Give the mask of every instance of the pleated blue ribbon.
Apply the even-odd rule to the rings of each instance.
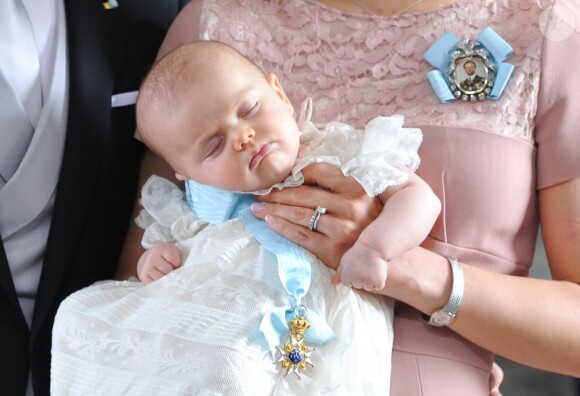
[[[279,278],[290,299],[290,306],[276,307],[267,312],[262,319],[260,327],[270,350],[274,355],[276,346],[280,345],[287,335],[289,331],[288,321],[294,318],[296,311],[302,311],[302,299],[308,292],[311,280],[311,268],[310,263],[299,246],[271,230],[264,221],[255,217],[252,213],[250,208],[251,204],[258,201],[250,194],[232,192],[204,185],[191,180],[186,180],[186,198],[189,208],[201,219],[213,224],[218,224],[231,219],[239,218],[250,232],[266,250],[275,255],[277,260]],[[335,338],[335,334],[323,318],[315,312],[307,309],[307,319],[311,326],[304,336],[308,342],[321,345]]]
[[[450,83],[447,77],[447,71],[451,62],[451,54],[461,41],[451,32],[447,32],[437,39],[424,54],[424,59],[436,69],[431,71],[427,74],[427,78],[440,101],[443,103],[448,103],[457,99],[453,94],[450,88]],[[477,36],[476,41],[488,51],[491,57],[496,69],[494,85],[487,97],[493,100],[499,99],[514,69],[514,65],[503,62],[513,54],[513,48],[499,35],[492,28],[487,27]]]

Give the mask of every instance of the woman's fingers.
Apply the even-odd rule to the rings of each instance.
[[[304,184],[298,187],[274,191],[267,195],[257,198],[263,202],[276,203],[290,207],[314,209],[319,206],[326,208],[328,214],[351,221],[359,225],[361,230],[375,218],[376,218],[382,209],[382,204],[378,198],[369,197],[359,183],[351,177],[345,177],[339,168],[326,164],[316,164],[308,167],[303,170],[305,181],[313,185]],[[300,224],[292,219],[305,216],[306,212],[294,212],[286,210],[278,213],[287,220]],[[308,226],[307,222],[301,224]]]
[[[311,223],[314,219],[316,209],[282,205],[276,204],[254,203],[251,209],[256,217],[264,219],[268,216],[273,216],[282,218],[294,224],[325,235],[328,235],[327,231],[330,228],[325,225],[330,224],[324,218],[330,216],[330,211],[322,206],[320,210],[325,209],[324,213],[321,212],[317,215],[318,219],[316,222],[315,226],[312,230],[309,229]]]
[[[341,208],[336,206],[337,203],[333,193],[325,190],[321,188],[308,185],[304,185],[296,187],[288,188],[274,191],[267,195],[256,197],[263,202],[277,203],[285,205],[289,207],[306,208],[313,210],[319,206],[327,208],[330,211],[337,211]],[[301,215],[304,213],[287,213],[293,216],[296,215]]]
[[[321,215],[317,229],[320,232],[330,236],[328,222],[331,217],[343,220],[347,223],[351,223],[347,231],[359,230],[359,232],[378,216],[382,208],[382,204],[378,198],[370,198],[365,193],[347,192],[329,192],[316,187],[306,186],[289,188],[258,198],[264,202],[252,205],[252,211],[256,217],[264,219],[266,215],[281,217],[290,222],[307,228],[315,210],[319,206],[326,209],[326,213]],[[345,232],[332,227],[333,232]],[[333,227],[338,225],[331,222]]]
[[[331,257],[324,252],[332,247],[329,239],[329,235],[333,235],[332,228],[335,227],[336,220],[330,218],[330,213],[320,214],[315,228],[310,231],[309,226],[315,213],[314,209],[274,204],[256,203],[252,205],[252,212],[258,217],[264,219],[273,230],[299,245],[310,251],[326,262],[321,256]]]
[[[377,217],[382,208],[381,200],[368,196],[356,180],[344,176],[337,167],[324,164],[315,164],[303,170],[306,182],[316,186],[306,185],[278,190],[259,198],[262,202],[252,206],[253,214],[259,218],[266,219],[272,229],[318,256],[324,263],[336,269],[341,257],[355,242],[364,228]],[[318,206],[326,209],[325,213],[320,215],[315,232],[308,229]]]
[[[339,193],[347,191],[352,194],[364,192],[362,186],[353,178],[344,176],[341,170],[337,167],[333,165],[320,163],[322,164],[313,164],[302,170],[304,178],[304,184],[314,186],[318,186],[325,190],[327,190],[335,193]]]
[[[327,236],[321,233],[315,231],[311,231],[307,228],[288,221],[281,217],[267,215],[265,219],[271,229],[309,251],[315,255],[328,266],[333,269],[338,268],[340,258],[346,249],[343,250],[338,248],[340,245]]]
[[[277,205],[267,205],[266,211],[275,207],[277,209],[272,211],[278,215],[265,215],[264,217],[269,227],[278,233],[314,254],[329,267],[333,269],[337,269],[342,255],[353,245],[360,233],[356,228],[355,224],[349,221],[327,214],[322,215],[318,223],[316,230],[309,230],[307,225],[297,224],[283,217],[284,209],[288,209]],[[315,212],[310,209],[310,213]]]

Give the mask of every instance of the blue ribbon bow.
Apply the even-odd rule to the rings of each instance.
[[[443,103],[448,103],[463,96],[457,94],[458,90],[453,91],[452,88],[456,82],[450,81],[449,72],[454,66],[454,58],[464,55],[473,55],[481,57],[486,66],[494,69],[494,77],[489,92],[484,92],[484,96],[493,100],[499,99],[514,69],[512,64],[503,62],[512,55],[513,49],[506,41],[491,28],[487,27],[479,34],[474,42],[467,40],[460,41],[453,33],[447,32],[440,37],[424,54],[424,59],[436,69],[429,72],[427,77],[439,100]],[[476,46],[473,52],[468,48],[467,53],[457,50],[463,44]]]
[[[290,298],[290,305],[286,306],[273,308],[265,314],[261,321],[260,328],[266,340],[270,352],[274,355],[276,346],[280,345],[290,330],[287,322],[293,318],[297,310],[301,310],[301,299],[309,290],[311,279],[311,270],[310,263],[300,248],[292,242],[271,230],[263,220],[257,218],[252,214],[250,206],[257,201],[252,194],[231,192],[201,184],[189,179],[185,184],[186,188],[186,198],[189,208],[201,219],[213,224],[218,224],[231,219],[240,218],[245,226],[264,248],[275,255],[277,259],[279,279]],[[334,333],[323,318],[315,312],[308,310],[307,319],[311,326],[304,336],[308,342],[316,344],[323,344],[336,338]]]

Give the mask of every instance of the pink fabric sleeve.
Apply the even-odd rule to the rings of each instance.
[[[199,26],[201,11],[201,1],[193,0],[180,12],[172,24],[158,52],[157,59],[159,59],[174,49],[186,43],[200,39],[199,34]],[[136,130],[134,136],[135,139],[142,141],[138,130]]]
[[[548,19],[549,27],[545,34],[540,87],[536,120],[535,137],[538,149],[537,165],[538,189],[549,187],[580,177],[580,0],[556,0],[552,12],[552,16]]]

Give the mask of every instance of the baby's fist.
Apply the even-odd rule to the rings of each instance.
[[[174,243],[158,243],[143,253],[139,259],[137,265],[137,276],[145,285],[159,279],[181,266],[181,253]]]

